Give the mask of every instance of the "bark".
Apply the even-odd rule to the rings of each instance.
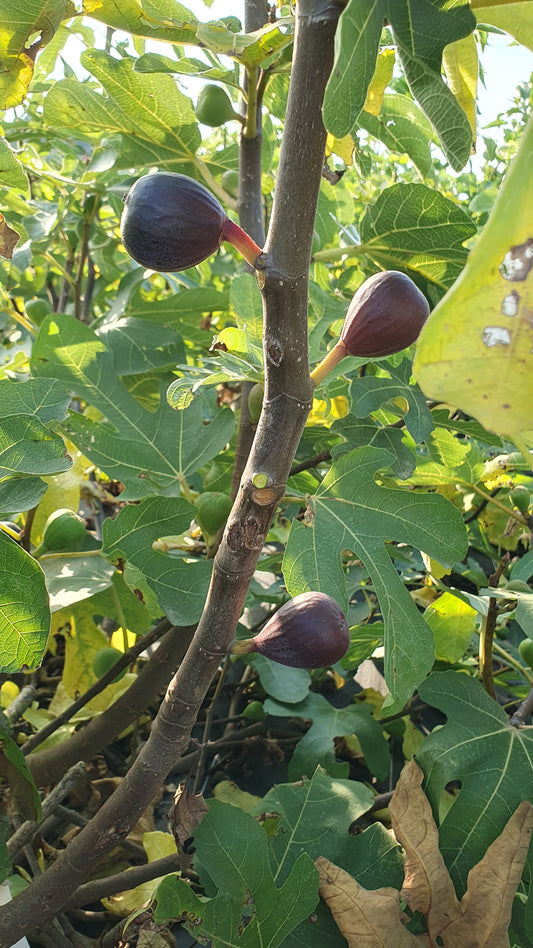
[[[284,493],[286,480],[313,397],[307,355],[307,290],[310,253],[326,137],[321,118],[322,98],[333,60],[335,27],[343,4],[329,0],[300,0],[297,13],[294,62],[272,219],[258,282],[263,296],[266,402],[232,512],[214,562],[211,584],[203,614],[190,647],[168,689],[145,746],[121,785],[87,825],[70,843],[61,858],[2,910],[0,921],[0,948],[7,948],[39,921],[42,925],[61,909],[104,857],[135,825],[178,757],[186,750],[197,713],[212,679],[233,638],[250,581],[278,503]]]

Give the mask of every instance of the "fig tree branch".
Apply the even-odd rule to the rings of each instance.
[[[324,90],[333,62],[335,28],[344,4],[333,0],[299,0],[296,23],[294,59],[272,219],[258,280],[262,292],[264,314],[265,404],[239,491],[213,566],[212,580],[204,610],[190,647],[170,685],[153,725],[148,739],[124,780],[89,823],[69,844],[62,855],[33,884],[3,908],[0,923],[0,948],[8,948],[28,930],[37,915],[43,924],[56,914],[106,855],[135,825],[175,762],[189,745],[191,729],[217,667],[231,644],[253,573],[280,498],[284,495],[287,477],[310,408],[312,392],[307,353],[308,279],[312,238],[326,139],[321,113]]]

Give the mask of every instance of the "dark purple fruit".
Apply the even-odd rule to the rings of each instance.
[[[340,338],[349,354],[373,358],[398,352],[412,344],[417,338],[429,314],[429,306],[425,297],[411,279],[403,273],[396,271],[387,271],[370,276],[356,292],[349,306]]]
[[[429,306],[426,298],[410,278],[399,271],[386,271],[371,276],[357,290],[349,306],[339,340],[336,345],[313,371],[311,377],[317,386],[347,354],[368,358],[378,358],[398,352],[412,344],[417,338],[429,314]]]
[[[217,251],[223,240],[232,243],[253,267],[261,251],[253,240],[235,223],[230,220],[214,195],[198,182],[186,176],[169,172],[157,172],[138,179],[126,195],[121,222],[121,235],[123,244],[131,257],[144,267],[158,271],[180,271],[198,264]]]
[[[308,669],[328,667],[341,659],[348,649],[350,638],[348,626],[343,612],[336,600],[322,592],[308,592],[297,596],[282,606],[254,638],[233,642],[231,649],[232,653],[238,655],[257,653],[286,666]]]

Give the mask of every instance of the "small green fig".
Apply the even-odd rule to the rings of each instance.
[[[248,406],[251,424],[257,424],[261,413],[264,395],[264,386],[260,383],[256,383],[250,390],[248,394]]]
[[[518,485],[510,491],[509,497],[514,507],[524,513],[528,511],[531,501],[531,493],[525,485]]]
[[[336,345],[310,375],[316,386],[347,354],[371,359],[385,356],[401,351],[415,341],[429,315],[429,305],[424,295],[407,275],[398,271],[386,271],[372,275],[358,288],[349,305],[339,340]]]
[[[258,653],[285,666],[307,669],[326,668],[340,660],[347,651],[350,641],[349,629],[342,609],[335,599],[322,592],[308,592],[299,595],[286,603],[271,617],[263,628],[255,637],[232,642],[231,651],[235,655]]]
[[[51,306],[47,299],[40,298],[35,298],[28,301],[25,305],[26,314],[36,325],[40,326],[46,316],[51,313]]]
[[[242,717],[252,722],[257,722],[263,720],[266,716],[265,710],[262,702],[255,700],[248,702],[248,704],[241,713]]]
[[[173,172],[157,172],[143,176],[135,182],[125,197],[120,227],[122,241],[126,250],[134,260],[144,267],[157,271],[180,271],[199,264],[217,251],[223,241],[231,243],[253,267],[262,251],[247,233],[234,222],[230,220],[214,195],[196,180]]]
[[[528,666],[533,670],[533,642],[530,638],[525,638],[519,643],[518,650],[521,656]]]
[[[224,172],[221,179],[222,186],[232,197],[237,197],[239,184],[239,173],[235,170],[231,169]]]
[[[33,553],[34,559],[46,552],[58,552],[70,549],[86,536],[86,524],[74,511],[68,508],[59,508],[50,515],[45,524],[41,543]]]
[[[242,121],[242,117],[235,112],[233,105],[225,90],[219,86],[211,84],[207,84],[202,88],[198,97],[195,113],[196,117],[201,124],[213,127],[217,127],[235,119]]]
[[[207,544],[209,545],[216,536],[219,531],[225,524],[232,507],[232,502],[229,496],[221,492],[206,492],[199,495],[195,503],[196,512],[195,517],[201,530]]]
[[[110,670],[124,654],[120,651],[110,646],[101,649],[95,653],[92,663],[94,673],[99,679]],[[111,683],[114,683],[122,679],[127,674],[127,666],[113,678]]]

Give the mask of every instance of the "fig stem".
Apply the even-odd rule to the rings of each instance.
[[[235,222],[227,218],[223,226],[222,235],[222,239],[232,244],[252,267],[255,268],[257,259],[261,255],[263,251],[247,233]]]
[[[239,656],[254,653],[257,651],[252,637],[241,640],[235,640],[230,644],[229,652],[234,655]]]
[[[311,379],[316,388],[326,377],[342,360],[348,353],[348,352],[343,342],[340,339],[336,344],[313,370],[310,374]]]

